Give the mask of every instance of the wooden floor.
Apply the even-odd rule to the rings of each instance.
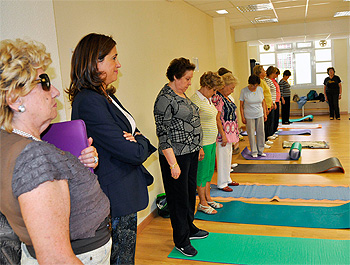
[[[231,174],[232,179],[241,183],[281,184],[297,184],[350,185],[350,121],[348,115],[342,115],[340,121],[336,120],[330,121],[327,116],[315,116],[313,123],[317,123],[322,125],[322,129],[311,129],[312,132],[311,136],[281,136],[275,140],[271,149],[266,149],[265,152],[287,152],[288,150],[282,148],[282,144],[283,140],[299,141],[306,140],[326,140],[329,144],[331,149],[302,149],[302,158],[298,161],[254,161],[254,163],[288,163],[292,164],[297,163],[311,163],[320,161],[329,157],[337,157],[341,162],[345,170],[345,174],[339,173],[303,174]],[[137,239],[136,260],[136,265],[165,264],[199,264],[203,265],[212,263],[181,260],[166,258],[174,247],[172,239],[172,232],[170,220],[158,216],[142,230]],[[195,220],[196,226],[210,232],[257,235],[310,238],[333,239],[350,239],[350,229],[343,230],[288,227],[239,224],[214,222]],[[302,203],[283,203],[291,205],[302,205],[335,206],[340,204]],[[246,160],[239,154],[233,156],[233,162],[240,163],[251,163],[251,160]],[[240,143],[240,149],[243,150],[249,143],[247,136]],[[216,172],[211,182],[216,183]],[[283,204],[279,202],[273,202],[276,204]],[[307,122],[303,122],[299,124],[307,124]]]

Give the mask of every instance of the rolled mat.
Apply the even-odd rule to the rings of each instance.
[[[330,207],[312,206],[301,206],[279,205],[246,203],[238,201],[233,201],[229,202],[222,202],[223,207],[215,210],[219,211],[213,215],[209,215],[199,211],[195,215],[196,219],[219,222],[225,222],[245,224],[269,225],[280,226],[302,227],[315,228],[340,229],[350,228],[350,203],[343,204],[343,205]]]
[[[292,160],[289,153],[266,153],[266,157],[259,156],[257,157],[253,157],[251,156],[251,152],[246,146],[245,148],[241,153],[241,154],[245,159],[250,160]],[[296,159],[292,159],[295,160],[300,159],[298,158]]]
[[[349,186],[319,186],[315,185],[311,186],[305,185],[276,185],[242,183],[238,186],[233,187],[233,192],[226,192],[219,189],[212,183],[210,192],[212,197],[220,197],[220,200],[233,201],[231,200],[250,201],[273,201],[296,202],[314,202],[337,203],[341,203],[350,202],[350,190]]]
[[[329,171],[337,171],[345,173],[344,169],[338,158],[332,157],[322,161],[314,163],[308,164],[238,164],[238,166],[234,168],[232,173],[279,173],[283,174],[287,173],[296,174],[308,174],[323,173]]]
[[[278,131],[278,135],[311,135],[311,130],[309,129],[299,129],[301,130],[295,129],[291,129],[293,130],[280,130]]]
[[[284,237],[268,236],[246,235],[215,233],[210,233],[207,238],[199,240],[192,240],[191,244],[198,250],[198,254],[194,257],[186,257],[174,248],[168,257],[173,258],[217,263],[236,264],[325,264],[349,264],[350,256],[350,240],[344,240],[318,239],[306,238]]]
[[[312,121],[314,117],[313,115],[308,115],[300,118],[294,119],[289,119],[290,122],[294,122],[307,121]],[[282,122],[281,118],[280,120],[279,118],[279,122]]]
[[[307,129],[305,128],[311,129],[322,128],[322,125],[320,124],[316,124],[312,123],[302,124],[293,123],[291,124],[279,124],[278,128],[281,129]]]
[[[294,142],[291,147],[289,152],[289,156],[291,160],[297,160],[299,159],[301,155],[302,145],[298,142]]]

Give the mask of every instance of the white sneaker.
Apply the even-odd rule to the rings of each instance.
[[[277,138],[280,136],[276,133],[272,135],[276,138]]]
[[[262,157],[266,157],[266,155],[267,154],[263,153],[259,155]]]
[[[276,138],[276,137],[272,135],[272,136],[267,137],[268,140],[275,140]]]
[[[231,168],[234,168],[238,166],[238,164],[237,163],[233,163],[231,166]]]
[[[273,144],[273,142],[268,140],[267,142],[266,140],[266,144],[271,145]]]
[[[253,158],[257,158],[259,156],[257,154],[253,154],[251,155]]]
[[[268,148],[271,148],[271,146],[266,144],[265,143],[264,148],[270,149]]]

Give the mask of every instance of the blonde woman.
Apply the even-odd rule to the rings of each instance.
[[[210,184],[215,168],[216,140],[218,132],[216,122],[218,112],[211,100],[212,96],[216,93],[217,90],[222,88],[225,85],[220,76],[210,71],[203,74],[200,79],[200,89],[191,97],[191,101],[198,106],[201,125],[203,132],[203,148],[200,150],[197,174],[197,189],[200,201],[196,210],[209,214],[216,214],[217,212],[214,208],[221,208],[222,204],[213,201],[210,195]]]
[[[218,111],[217,121],[217,125],[219,133],[217,140],[217,187],[222,190],[228,192],[234,191],[228,186],[238,186],[239,183],[232,181],[230,177],[232,154],[232,144],[239,142],[239,137],[237,117],[237,112],[236,114],[237,107],[229,96],[232,94],[237,83],[237,79],[229,71],[221,76],[224,82],[224,87],[221,89],[214,95],[212,100]]]

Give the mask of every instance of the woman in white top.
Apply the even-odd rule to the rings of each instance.
[[[255,75],[251,75],[248,80],[248,86],[241,90],[240,99],[240,110],[242,122],[246,125],[249,140],[250,144],[251,152],[252,157],[263,156],[267,155],[263,153],[264,149],[264,141],[265,137],[264,132],[264,123],[267,119],[266,111],[266,105],[263,92],[263,89],[259,86],[260,82],[260,78]],[[256,141],[254,135],[256,131]]]
[[[221,77],[210,71],[203,74],[200,79],[200,89],[191,97],[191,101],[198,106],[201,125],[203,132],[203,148],[200,150],[197,175],[197,189],[200,201],[197,210],[201,211],[207,214],[214,214],[218,212],[214,208],[221,208],[222,204],[213,201],[210,195],[210,184],[215,168],[216,140],[218,132],[216,122],[218,112],[216,108],[212,103],[211,98],[216,92],[216,91],[224,86],[224,82],[222,81]]]

